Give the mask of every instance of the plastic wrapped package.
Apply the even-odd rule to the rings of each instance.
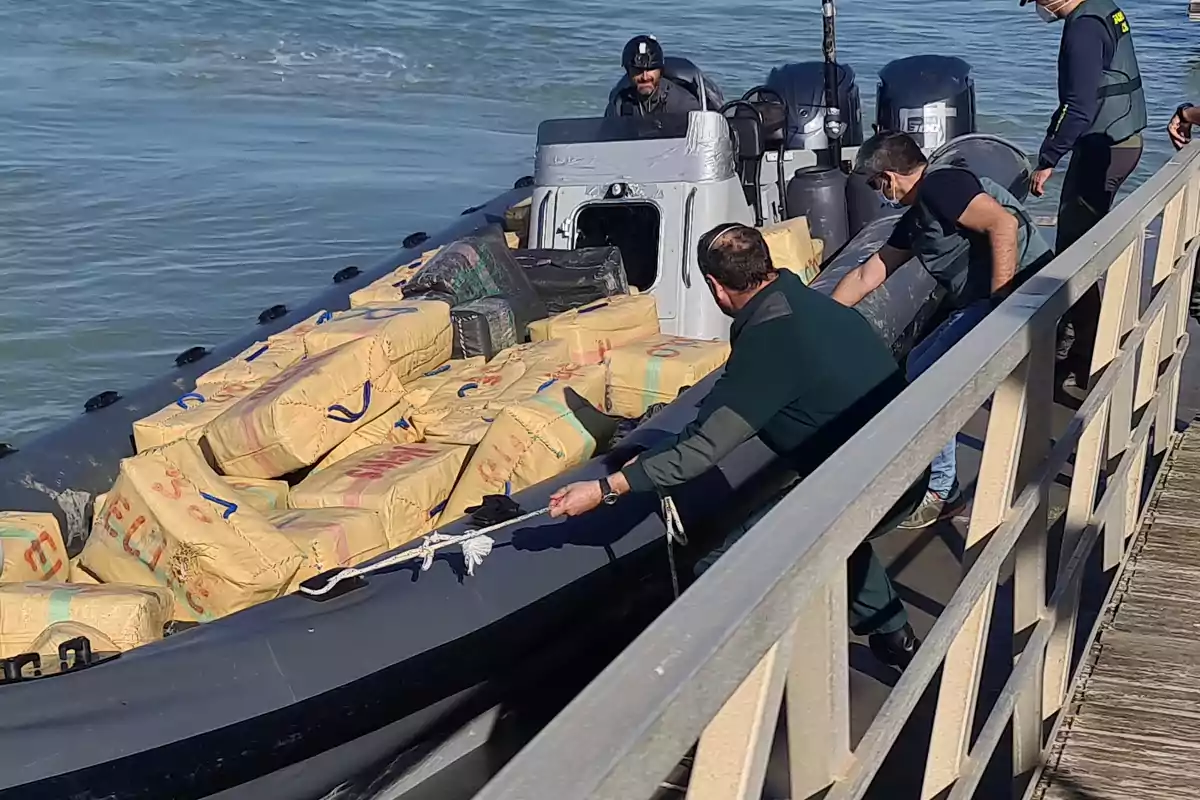
[[[410,379],[405,385],[404,398],[414,409],[422,408],[442,386],[454,381],[460,381],[463,374],[483,366],[488,361],[481,356],[466,359],[449,361],[425,372],[421,376]]]
[[[513,254],[545,305],[549,314],[554,315],[612,296],[629,293],[629,286],[620,251],[617,247],[595,247],[573,250],[543,249],[518,250]]]
[[[240,385],[257,386],[305,358],[305,348],[300,338],[281,338],[256,343],[225,363],[198,377],[196,383],[198,393],[204,393],[206,387],[224,385]]]
[[[286,481],[227,476],[225,480],[235,491],[241,501],[264,514],[269,514],[282,509],[286,509],[289,486]]]
[[[453,340],[452,358],[459,359],[482,356],[489,361],[499,352],[518,343],[515,321],[511,307],[505,299],[491,297],[477,300],[452,308],[450,312]]]
[[[464,238],[446,246],[403,286],[404,296],[409,298],[425,296],[446,300],[454,307],[487,297],[502,297],[511,305],[517,331],[523,331],[530,322],[546,317],[546,308],[501,235],[491,232],[483,235]]]
[[[350,308],[358,308],[363,306],[393,303],[403,300],[403,288],[427,261],[437,254],[441,248],[425,252],[419,257],[399,267],[384,277],[349,295]]]
[[[823,241],[812,237],[806,217],[798,217],[783,222],[765,226],[759,229],[770,252],[773,265],[778,269],[785,269],[797,274],[806,285],[811,283],[819,273],[824,249]]]

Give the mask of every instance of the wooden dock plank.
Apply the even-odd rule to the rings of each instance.
[[[1200,425],[1193,425],[1180,439],[1138,538],[1103,629],[1088,657],[1090,666],[1072,701],[1070,717],[1064,725],[1035,796],[1045,800],[1200,800]]]

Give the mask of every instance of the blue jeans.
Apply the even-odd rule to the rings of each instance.
[[[983,299],[954,312],[936,329],[913,348],[907,360],[907,377],[910,382],[926,371],[944,354],[957,343],[991,311],[991,302]],[[952,439],[932,461],[928,490],[944,500],[948,498],[953,490],[956,480],[956,439]]]

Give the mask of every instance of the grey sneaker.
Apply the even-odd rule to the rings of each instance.
[[[897,528],[903,530],[912,530],[923,529],[951,516],[963,507],[963,499],[959,488],[955,486],[949,497],[944,499],[935,493],[927,491],[920,504],[909,517],[899,524]]]

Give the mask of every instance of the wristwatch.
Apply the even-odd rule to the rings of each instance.
[[[609,505],[614,505],[620,497],[612,488],[607,477],[601,477],[599,483],[602,494],[602,503]]]

